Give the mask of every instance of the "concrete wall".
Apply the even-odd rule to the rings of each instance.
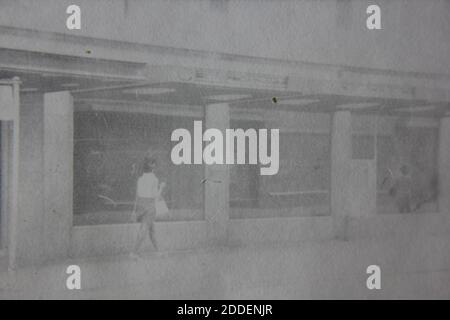
[[[447,62],[450,40],[449,2],[444,0],[400,0],[396,1],[376,0],[382,11],[382,31],[369,31],[366,27],[366,7],[374,2],[368,0],[288,1],[192,0],[188,1],[140,0],[79,0],[75,1],[82,9],[82,30],[70,31],[66,28],[66,7],[74,2],[70,0],[5,0],[1,2],[0,19],[3,25],[24,28],[156,45],[281,59],[306,61],[398,70],[432,72],[450,72],[450,67]]]
[[[284,243],[293,243],[301,241],[309,241],[329,239],[333,238],[332,217],[296,217],[294,218],[274,218],[252,219],[236,219],[230,220],[229,229],[229,243],[232,245],[251,245],[259,243],[271,244]]]
[[[229,216],[229,195],[230,172],[229,165],[213,164],[211,165],[205,165],[205,186],[204,190],[205,194],[204,201],[205,219],[207,223],[208,240],[219,245],[226,241]],[[220,104],[212,104],[205,107],[205,127],[209,129],[217,129],[223,132],[230,126],[230,112],[229,105],[225,103]],[[230,153],[230,150],[225,151]],[[193,151],[195,155],[196,150]]]
[[[20,116],[20,150],[18,210],[17,250],[18,264],[40,263],[43,259],[43,235],[44,221],[43,217],[44,209],[44,198],[42,185],[43,177],[43,95],[22,95],[21,99]]]
[[[347,230],[347,218],[351,209],[351,191],[348,183],[348,179],[351,175],[351,160],[352,156],[351,135],[351,115],[350,111],[339,111],[334,113],[332,121],[331,152],[331,194],[330,198],[334,232],[338,238],[345,237]]]
[[[43,237],[44,256],[47,260],[57,258],[63,258],[67,257],[69,250],[73,216],[73,101],[70,92],[57,92],[44,94],[44,113],[43,168],[44,173],[42,186],[44,193],[43,224],[44,222]]]
[[[72,138],[67,142],[67,135],[49,129],[50,125],[53,128],[62,127],[70,130],[70,123],[60,121],[59,116],[47,117],[47,121],[44,121],[44,98],[42,94],[22,95],[20,111],[20,160],[19,167],[18,198],[17,265],[37,264],[59,256],[66,257],[68,252],[70,232],[72,224],[72,216],[71,197],[72,181],[68,178],[72,173],[72,152],[68,152],[61,141],[66,142],[67,145],[72,146]],[[45,143],[44,130],[45,125],[47,129],[47,144]],[[64,109],[62,105],[57,105],[57,113]],[[53,140],[48,140],[48,134],[53,135]],[[66,158],[62,159],[57,154],[64,154]],[[60,219],[61,211],[66,214]],[[49,143],[54,152],[48,149]],[[68,187],[70,192],[64,192]],[[48,98],[45,104],[49,105]],[[57,177],[56,185],[54,178]]]
[[[293,218],[237,219],[227,222],[227,244],[244,246],[260,243],[294,243],[300,241],[328,239],[332,238],[332,225],[331,217],[303,217],[301,218]],[[75,226],[72,231],[71,251],[70,255],[74,258],[101,255],[124,254],[129,252],[133,247],[139,224],[118,224],[116,225]],[[161,250],[186,250],[198,248],[206,248],[217,243],[209,239],[206,221],[193,221],[191,222],[157,222],[155,228],[156,239]],[[146,245],[151,246],[148,238],[146,239]]]
[[[227,235],[227,244],[233,246],[251,246],[259,244],[269,244],[273,245],[295,243],[307,241],[331,240],[334,236],[332,217],[297,217],[293,218],[232,219],[228,222]],[[447,214],[428,214],[398,215],[376,215],[349,219],[347,230],[347,237],[351,239],[369,240],[382,239],[389,237],[412,237],[416,235],[448,235],[450,231],[450,220]],[[139,224],[118,224],[116,225],[77,226],[72,229],[71,258],[77,258],[91,256],[121,254],[127,254],[132,247]],[[155,227],[156,233],[156,238],[161,250],[186,250],[202,248],[208,248],[212,243],[208,241],[207,230],[207,223],[203,221],[195,221],[191,222],[157,222]],[[151,248],[150,241],[146,239],[147,245]]]
[[[73,227],[71,245],[70,256],[75,258],[79,257],[124,254],[129,253],[134,247],[137,233],[140,225],[132,222],[131,224],[102,225],[90,226],[77,226]],[[196,221],[188,222],[157,222],[155,228],[155,236],[160,250],[186,250],[203,247],[207,244],[207,233],[205,221]],[[145,245],[150,248],[152,247],[147,236]]]

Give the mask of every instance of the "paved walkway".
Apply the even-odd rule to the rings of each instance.
[[[14,273],[0,272],[0,299],[20,298],[41,299],[97,299],[101,298],[110,299],[128,298],[147,299],[310,299],[358,298],[363,299],[433,298],[450,299],[450,236],[420,236],[412,234],[407,237],[393,237],[377,240],[304,242],[299,244],[269,245],[238,248],[219,248],[158,254],[148,253],[143,260],[135,261],[126,256],[66,261],[48,266],[20,269]],[[66,290],[66,267],[72,264],[80,265],[82,290]],[[381,290],[367,290],[366,285],[366,267],[373,264],[381,267]]]

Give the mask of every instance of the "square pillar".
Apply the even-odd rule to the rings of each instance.
[[[348,220],[351,208],[351,194],[350,181],[351,173],[352,145],[351,140],[352,136],[351,117],[351,112],[346,110],[335,112],[332,119],[331,154],[331,195],[330,199],[331,205],[331,212],[333,219],[333,224],[334,234],[336,238],[346,239]]]
[[[225,164],[215,164],[209,165],[205,164],[205,194],[204,201],[205,219],[207,223],[207,227],[208,243],[212,245],[221,245],[226,243],[227,239],[227,232],[229,217],[229,166]],[[230,122],[230,109],[227,103],[210,104],[205,107],[205,130],[209,128],[219,129],[223,133],[224,149],[226,148],[225,143],[225,129],[229,128]]]
[[[2,82],[0,86],[0,120],[7,126],[13,129],[2,132],[8,134],[11,138],[7,137],[9,141],[3,141],[12,147],[8,152],[7,158],[3,159],[8,165],[2,168],[4,174],[6,173],[8,177],[7,180],[2,182],[2,188],[8,188],[7,192],[2,194],[3,198],[2,201],[2,214],[3,224],[7,221],[7,231],[3,226],[1,232],[7,232],[6,236],[2,236],[3,242],[7,242],[8,254],[8,269],[13,270],[16,268],[18,223],[19,219],[18,202],[18,195],[19,165],[20,155],[19,146],[20,132],[19,128],[20,114],[20,97],[19,99],[20,82],[19,78],[15,78],[10,81]],[[6,206],[3,205],[6,201]],[[5,218],[6,214],[9,217]],[[8,185],[3,184],[6,182]]]
[[[438,164],[438,177],[439,181],[438,196],[438,202],[439,212],[446,214],[450,214],[450,117],[445,117],[440,120],[439,137]]]
[[[0,189],[1,194],[0,229],[0,249],[4,249],[7,248],[8,240],[8,214],[10,205],[9,201],[10,197],[10,191],[8,187],[10,185],[11,167],[11,150],[12,142],[11,144],[12,127],[11,123],[6,121],[2,121],[0,130],[1,132],[0,152],[1,162],[1,178],[1,191]]]
[[[44,233],[44,254],[46,259],[63,258],[68,256],[70,245],[70,238],[73,216],[73,101],[70,92],[57,92],[44,94],[44,137],[43,152],[44,174]]]

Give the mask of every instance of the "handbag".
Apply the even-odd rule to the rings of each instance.
[[[160,198],[156,199],[155,203],[156,215],[157,218],[162,218],[166,216],[169,212],[169,210],[165,201],[161,196]]]

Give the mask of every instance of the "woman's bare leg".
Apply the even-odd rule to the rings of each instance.
[[[137,254],[140,250],[143,242],[144,242],[146,235],[146,229],[147,229],[145,221],[144,223],[143,221],[140,225],[136,242],[134,250],[134,254],[135,252]]]
[[[149,221],[148,226],[149,233],[150,239],[155,249],[155,250],[159,250],[158,249],[154,233],[154,223],[153,221]]]

